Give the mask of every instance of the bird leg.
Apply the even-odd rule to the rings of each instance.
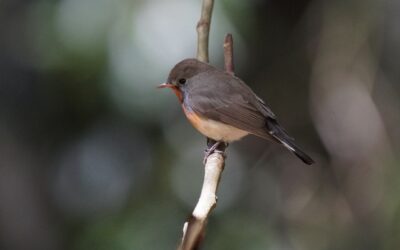
[[[206,164],[207,160],[208,157],[213,153],[218,153],[222,155],[225,159],[225,150],[228,145],[229,144],[222,141],[216,141],[209,138],[207,138],[207,147],[205,150],[204,158],[203,160],[203,164]]]

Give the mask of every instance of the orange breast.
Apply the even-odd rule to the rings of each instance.
[[[189,111],[182,105],[183,110],[187,118],[196,129],[200,131],[200,127],[202,127],[202,123],[204,122],[205,118],[200,117],[200,116],[193,112]]]
[[[248,132],[234,127],[227,124],[212,120],[201,116],[192,111],[187,110],[182,104],[183,110],[186,116],[193,126],[201,133],[207,137],[213,139],[217,141],[222,141],[229,142],[237,140],[249,134]]]

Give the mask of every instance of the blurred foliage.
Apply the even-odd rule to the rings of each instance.
[[[200,14],[201,1],[74,0],[40,1],[4,0],[0,5],[0,249],[12,250],[27,249],[175,249],[180,238],[183,223],[196,203],[202,180],[202,158],[205,141],[186,121],[173,94],[155,89],[157,85],[165,80],[171,67],[183,58],[194,57],[196,48],[195,26]],[[298,142],[318,163],[308,168],[279,146],[253,137],[232,144],[228,150],[228,157],[219,194],[219,203],[210,220],[204,249],[400,249],[400,215],[399,178],[400,127],[399,74],[400,57],[399,2],[385,0],[347,1],[307,0],[295,1],[215,1],[210,46],[211,63],[222,68],[222,43],[225,33],[233,33],[237,74],[270,104],[282,123]]]

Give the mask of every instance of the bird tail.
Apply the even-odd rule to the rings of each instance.
[[[315,163],[313,159],[305,153],[294,143],[294,139],[289,136],[286,132],[279,124],[275,119],[271,118],[267,118],[267,120],[266,125],[269,133],[273,138],[279,142],[299,158],[305,163],[309,165]]]

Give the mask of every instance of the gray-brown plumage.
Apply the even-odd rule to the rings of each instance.
[[[203,134],[208,137],[217,141],[221,141],[230,142],[239,139],[248,134],[252,134],[265,139],[277,141],[287,148],[307,164],[312,164],[315,162],[294,144],[294,140],[290,137],[277,121],[275,115],[264,101],[260,98],[240,79],[210,65],[199,61],[195,59],[186,59],[174,66],[169,75],[167,83],[162,86],[172,88],[177,95],[181,102],[186,115],[193,125]]]

